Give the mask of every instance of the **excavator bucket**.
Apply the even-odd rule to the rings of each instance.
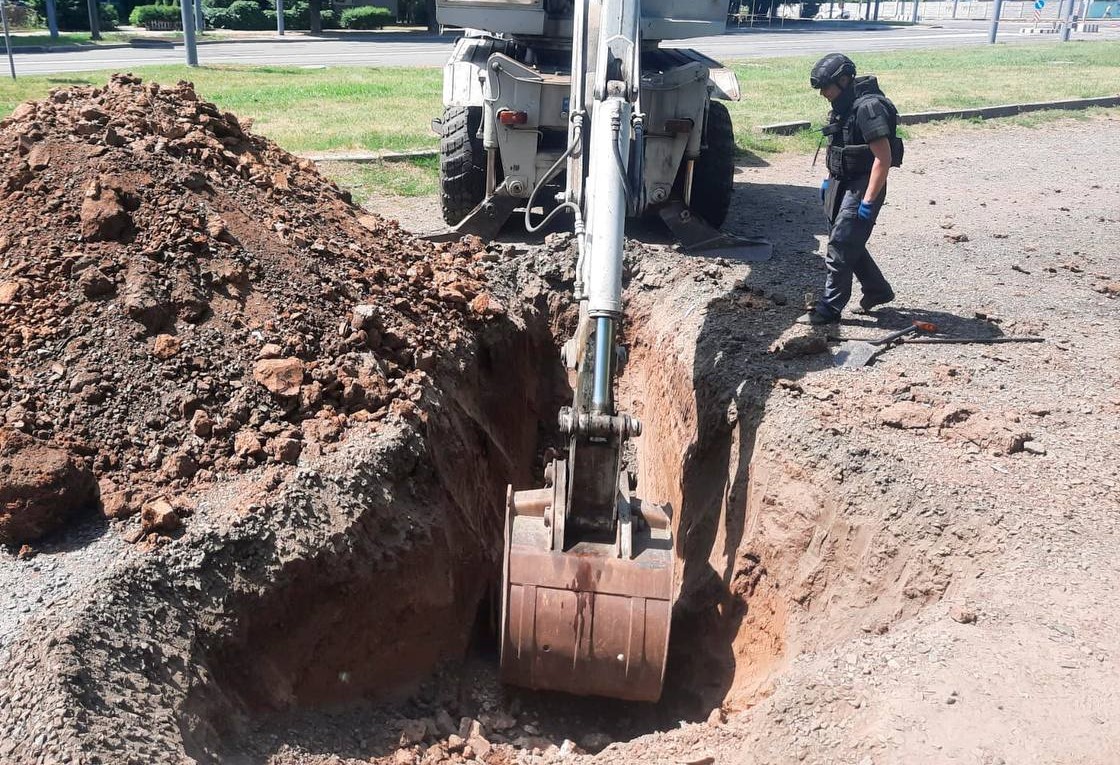
[[[666,662],[673,596],[673,547],[668,510],[619,493],[618,522],[614,540],[580,541],[564,549],[564,510],[567,498],[563,460],[554,463],[552,487],[507,493],[501,657],[502,680],[519,686],[639,701],[655,701],[660,697]]]

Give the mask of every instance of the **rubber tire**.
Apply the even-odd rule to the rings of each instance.
[[[735,167],[736,146],[732,121],[726,106],[718,101],[711,101],[708,108],[707,141],[695,163],[694,168],[690,209],[714,227],[719,228],[726,219],[732,198]]]
[[[478,135],[483,111],[481,107],[447,107],[444,112],[442,125],[444,132],[440,144],[440,193],[443,218],[448,225],[455,226],[484,199],[486,178],[486,155],[482,140]]]

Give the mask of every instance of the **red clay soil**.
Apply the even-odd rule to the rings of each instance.
[[[42,101],[25,103],[0,124],[0,428],[18,432],[78,463],[76,469],[59,473],[60,491],[76,492],[92,473],[99,483],[103,513],[120,518],[190,486],[267,463],[284,464],[331,447],[353,422],[377,421],[390,411],[414,408],[424,375],[464,340],[470,318],[501,313],[502,307],[481,289],[477,264],[482,243],[431,245],[403,232],[396,223],[365,212],[312,166],[246,130],[236,117],[198,99],[189,82],[169,88],[116,74],[106,87],[57,89]],[[5,520],[7,513],[43,514],[43,503],[0,508],[0,526],[17,530],[0,541],[23,543],[49,531],[61,518]],[[158,505],[147,512],[158,526],[167,508]]]

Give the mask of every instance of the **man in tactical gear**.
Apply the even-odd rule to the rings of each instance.
[[[826,263],[828,271],[824,292],[816,307],[798,319],[799,323],[821,325],[837,322],[851,297],[853,275],[858,279],[863,291],[860,307],[864,313],[895,299],[894,292],[870,254],[866,246],[885,198],[889,168],[901,165],[903,146],[896,134],[898,112],[891,101],[883,94],[874,76],[857,77],[855,63],[844,54],[834,53],[821,58],[811,71],[810,82],[832,105],[828,124],[821,131],[830,140],[825,160],[830,175],[821,184],[821,197],[830,226]]]

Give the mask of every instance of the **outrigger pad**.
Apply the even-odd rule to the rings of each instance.
[[[424,235],[424,239],[435,242],[447,242],[456,241],[466,235],[476,235],[488,242],[494,240],[515,209],[526,200],[510,196],[503,183],[493,195],[485,199],[478,205],[461,221],[455,226],[447,230]]]
[[[661,218],[686,251],[691,254],[709,257],[724,257],[744,262],[764,262],[769,260],[773,253],[773,243],[762,237],[744,237],[719,231],[690,210],[681,201],[674,201],[664,206],[658,211]]]

